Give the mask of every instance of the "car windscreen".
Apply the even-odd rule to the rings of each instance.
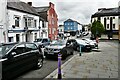
[[[56,41],[50,44],[53,45],[60,45],[61,46],[67,44],[63,41]]]
[[[33,42],[41,42],[43,40],[41,39],[37,39]]]
[[[6,54],[14,45],[0,45],[0,55],[2,56]]]

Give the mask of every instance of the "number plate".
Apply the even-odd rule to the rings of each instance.
[[[48,52],[48,54],[53,54],[55,53]]]

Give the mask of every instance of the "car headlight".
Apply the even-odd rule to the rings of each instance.
[[[48,51],[48,48],[45,48],[44,51]]]

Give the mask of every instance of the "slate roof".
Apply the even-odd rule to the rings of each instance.
[[[67,19],[67,20],[63,22],[69,21],[78,22],[76,23],[81,24],[79,22],[71,19]]]
[[[48,6],[44,6],[46,7],[33,7],[38,13],[45,12],[47,12],[48,11],[50,7]]]
[[[39,15],[33,7],[32,7],[28,4],[24,2],[19,1],[13,2],[8,1],[7,4],[7,8],[10,9],[19,11],[31,14],[36,15],[38,15],[39,17]]]
[[[118,8],[104,8],[98,9],[98,13],[97,11],[96,13],[92,15],[92,17],[105,16],[116,16],[120,15],[120,8],[116,7]]]
[[[46,7],[33,7],[36,11],[37,12],[38,12],[41,17],[46,21],[47,21],[47,11],[48,11],[50,7],[48,6],[44,6]]]

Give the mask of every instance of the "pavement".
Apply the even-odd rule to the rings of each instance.
[[[74,56],[71,58],[61,66],[62,78],[66,79],[67,78],[118,78],[118,45],[110,42],[100,42],[99,44],[99,48],[98,50],[100,51],[93,50],[95,51],[90,52],[86,52],[82,53],[82,57],[81,55],[80,57],[78,52],[75,52]],[[55,78],[55,80],[58,76],[58,69],[55,70],[44,79]]]

